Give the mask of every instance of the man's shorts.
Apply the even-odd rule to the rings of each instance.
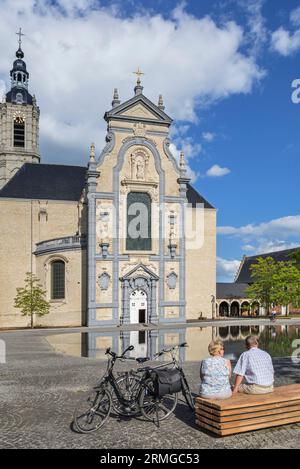
[[[255,384],[241,384],[239,388],[239,392],[249,394],[264,394],[271,393],[274,391],[274,387],[273,385],[269,386],[263,386]]]

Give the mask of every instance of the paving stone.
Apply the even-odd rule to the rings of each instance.
[[[112,416],[98,432],[90,435],[79,434],[73,431],[71,425],[74,408],[82,392],[94,384],[102,376],[106,365],[106,361],[68,356],[55,352],[42,334],[16,333],[12,332],[0,335],[7,343],[7,364],[0,364],[0,448],[7,448],[183,448],[187,449],[202,448],[300,448],[300,424],[268,429],[220,439],[198,429],[194,423],[194,416],[181,397],[175,412],[169,419],[161,423],[160,428],[155,427],[152,423],[141,418],[123,419]],[[299,364],[294,364],[289,358],[273,360],[276,373],[276,385],[300,382]],[[199,380],[199,364],[190,362],[183,365],[193,393],[197,391]],[[129,365],[124,364],[119,367],[120,370]]]

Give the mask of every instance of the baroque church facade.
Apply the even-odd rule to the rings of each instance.
[[[139,73],[132,98],[122,103],[115,89],[111,108],[104,116],[107,126],[106,145],[98,158],[92,143],[86,166],[67,166],[41,163],[39,151],[39,109],[35,98],[28,91],[28,75],[20,42],[11,73],[11,89],[0,106],[0,207],[1,229],[0,256],[1,260],[0,281],[0,327],[26,327],[30,320],[13,307],[17,287],[23,286],[26,272],[31,272],[38,277],[50,304],[50,314],[35,319],[35,324],[42,326],[95,326],[137,323],[183,323],[203,316],[212,317],[216,292],[216,210],[190,185],[183,152],[178,163],[171,152],[169,132],[172,120],[166,113],[161,95],[156,105],[144,95]]]

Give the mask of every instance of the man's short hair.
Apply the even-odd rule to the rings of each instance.
[[[245,343],[247,348],[250,349],[251,347],[258,346],[259,343],[258,338],[257,336],[251,335],[245,339]]]

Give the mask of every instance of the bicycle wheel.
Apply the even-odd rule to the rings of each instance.
[[[140,410],[138,400],[138,395],[140,388],[140,383],[141,379],[135,376],[125,374],[120,376],[116,379],[116,383],[124,400],[128,401],[128,405],[126,405],[120,401],[114,391],[112,394],[112,405],[116,413],[120,415],[127,416],[135,416],[139,414]]]
[[[110,393],[105,389],[94,388],[94,389],[88,391],[83,395],[76,408],[74,414],[74,425],[77,430],[82,433],[91,433],[97,431],[105,423],[109,416],[112,404]]]
[[[185,375],[182,375],[182,393],[185,399],[187,404],[193,412],[195,410],[195,406],[194,399],[192,395],[187,381]]]
[[[167,418],[172,414],[176,407],[178,400],[178,394],[167,394],[161,397],[157,397],[155,394],[154,385],[152,380],[148,378],[145,382],[140,392],[139,403],[142,415],[148,420],[153,421],[161,421]]]

